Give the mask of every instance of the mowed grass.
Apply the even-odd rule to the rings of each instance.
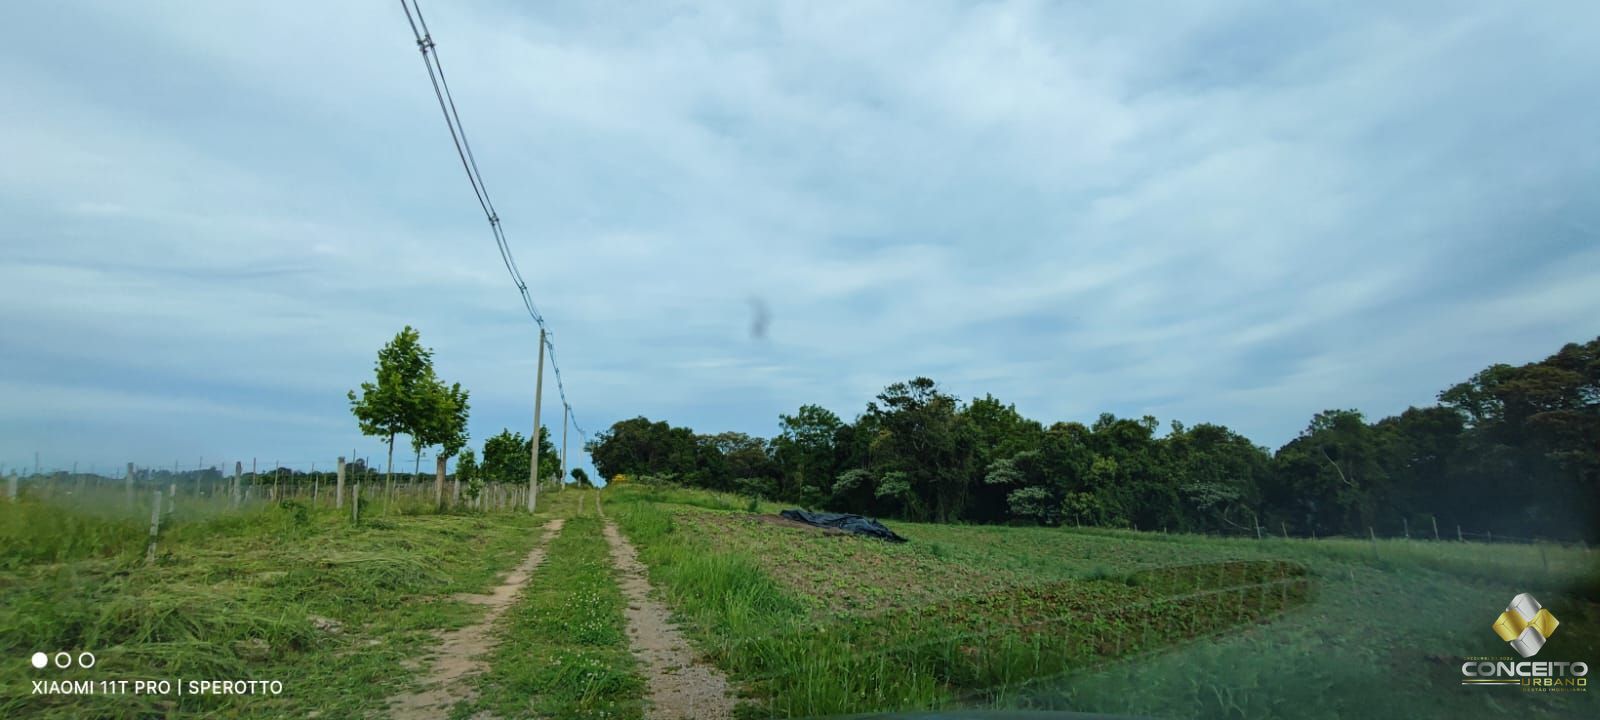
[[[475,619],[482,609],[450,599],[456,593],[483,592],[529,551],[547,514],[376,516],[372,507],[359,527],[350,524],[347,513],[290,503],[234,509],[185,497],[165,521],[154,565],[145,564],[149,506],[124,508],[117,497],[88,512],[29,500],[0,504],[0,653],[12,660],[0,665],[0,717],[125,718],[180,714],[235,717],[367,717],[381,715],[386,698],[416,680],[403,661],[421,655],[438,627],[460,626]],[[279,697],[31,695],[31,680],[280,680],[284,685]],[[35,670],[24,660],[34,652],[94,652],[97,666],[89,670]]]
[[[457,707],[451,717],[468,718],[486,712],[503,719],[535,717],[637,719],[643,716],[644,683],[629,649],[623,612],[625,601],[616,583],[600,522],[591,510],[568,519],[559,536],[549,545],[545,562],[534,572],[523,595],[501,620],[497,646],[489,658],[490,670],[478,680],[478,697]]]
[[[618,487],[607,491],[607,510],[621,522],[699,646],[757,697],[750,715],[782,717],[903,709],[989,707],[1073,710],[1166,717],[1236,717],[1240,718],[1478,716],[1504,711],[1584,718],[1596,710],[1594,694],[1546,694],[1459,686],[1461,657],[1507,655],[1508,649],[1488,628],[1513,594],[1532,591],[1564,622],[1539,660],[1593,660],[1600,656],[1600,615],[1592,598],[1594,557],[1582,549],[1404,541],[1229,539],[1088,529],[890,524],[912,541],[903,546],[794,528],[752,518],[738,502],[715,498],[677,504],[687,492]],[[1175,573],[1173,583],[1153,582],[1164,573]],[[1234,577],[1205,577],[1239,567]]]

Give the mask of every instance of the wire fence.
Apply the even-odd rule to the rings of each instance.
[[[1545,545],[1576,548],[1587,550],[1590,546],[1586,539],[1579,538],[1548,536],[1543,537],[1519,535],[1479,528],[1469,529],[1457,523],[1443,524],[1430,517],[1428,522],[1413,528],[1407,520],[1399,523],[1398,532],[1381,530],[1378,525],[1368,525],[1366,534],[1299,532],[1281,523],[1275,528],[1260,524],[1254,529],[1232,529],[1207,533],[1223,537],[1294,540],[1399,540],[1411,542],[1474,542],[1492,544]]]
[[[359,499],[365,506],[387,512],[396,509],[415,514],[419,509],[495,511],[525,509],[529,489],[527,481],[464,483],[457,473],[441,474],[426,456],[389,468],[379,467],[362,458],[347,462],[343,456],[326,461],[241,460],[223,464],[205,464],[204,460],[187,466],[180,461],[166,467],[127,463],[115,470],[102,471],[98,465],[74,463],[67,467],[0,470],[6,500],[33,499],[64,506],[103,509],[142,506],[151,492],[160,492],[166,504],[203,503],[213,511],[279,502],[297,502],[312,508],[349,508]],[[541,490],[557,490],[561,485],[546,478],[539,486]]]

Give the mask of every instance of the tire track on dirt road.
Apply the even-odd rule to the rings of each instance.
[[[564,519],[556,518],[547,523],[539,541],[519,565],[510,572],[499,586],[486,595],[459,595],[456,599],[487,607],[485,614],[477,623],[461,628],[443,632],[422,686],[419,690],[394,697],[389,702],[389,716],[397,720],[432,720],[445,717],[457,702],[470,698],[473,692],[469,678],[484,671],[488,667],[483,658],[492,647],[491,631],[494,623],[512,603],[528,581],[532,573],[545,560],[545,550],[564,525]]]
[[[609,519],[604,519],[603,533],[610,546],[613,564],[618,572],[618,583],[628,603],[625,612],[631,649],[642,665],[647,684],[649,705],[645,716],[651,720],[731,720],[735,699],[730,697],[728,680],[720,670],[696,658],[687,640],[670,621],[667,609],[650,596],[650,585],[634,548]]]

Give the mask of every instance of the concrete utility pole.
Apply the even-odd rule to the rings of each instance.
[[[567,430],[570,407],[564,403],[563,410],[562,448],[560,457],[561,465],[561,473],[558,479],[558,489],[563,488],[566,482],[567,476]]]
[[[527,508],[530,513],[536,511],[537,497],[537,486],[541,430],[540,417],[542,398],[542,376],[546,334],[545,330],[541,327],[539,335],[538,362],[536,373],[536,393],[534,413],[534,425],[531,446],[531,455],[529,489]]]

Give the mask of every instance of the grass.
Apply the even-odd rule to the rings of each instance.
[[[644,683],[629,652],[623,612],[625,602],[613,576],[606,542],[601,535],[601,521],[591,514],[571,517],[547,550],[547,559],[533,574],[526,591],[501,621],[500,641],[490,658],[490,671],[480,678],[478,698],[457,707],[452,716],[465,719],[486,711],[505,719],[530,717],[635,719],[643,717]]]
[[[1072,528],[1012,528],[892,523],[911,543],[896,545],[781,526],[748,518],[744,503],[711,497],[688,503],[677,502],[692,491],[608,489],[606,505],[641,551],[641,557],[702,650],[758,699],[746,713],[762,717],[796,717],[832,713],[961,707],[1070,710],[1169,717],[1301,718],[1310,717],[1480,716],[1513,712],[1555,717],[1594,717],[1596,695],[1510,692],[1498,696],[1459,686],[1461,657],[1509,654],[1487,627],[1515,593],[1532,591],[1564,622],[1538,660],[1596,660],[1600,649],[1600,607],[1593,602],[1594,557],[1581,549],[1414,541],[1234,539]]]
[[[181,502],[165,523],[153,566],[145,563],[149,505],[129,509],[112,502],[85,510],[26,500],[0,508],[0,656],[23,659],[36,651],[93,651],[98,661],[92,670],[36,670],[20,661],[0,664],[0,684],[12,691],[0,699],[0,717],[114,718],[185,714],[239,717],[370,716],[413,677],[398,669],[431,641],[433,629],[467,624],[482,610],[449,598],[455,593],[482,592],[529,550],[548,514],[374,516],[353,527],[344,513],[290,502],[226,510],[226,503]],[[124,678],[281,680],[284,693],[275,697],[30,695],[31,679],[94,680]]]

